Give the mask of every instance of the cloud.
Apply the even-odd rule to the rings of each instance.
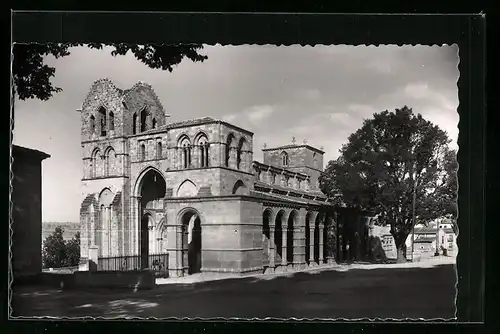
[[[250,121],[255,124],[258,123],[267,118],[274,112],[273,107],[269,105],[263,105],[261,106],[254,106],[245,110],[243,112]]]

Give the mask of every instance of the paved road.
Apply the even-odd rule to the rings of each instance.
[[[336,271],[304,272],[285,277],[281,276],[242,278],[190,284],[169,284],[160,286],[154,290],[137,292],[125,291],[94,290],[90,291],[60,291],[37,287],[20,287],[15,290],[12,300],[13,316],[22,316],[115,317],[119,316],[169,318],[169,317],[232,318],[350,318],[453,318],[455,310],[455,269],[453,265],[441,265],[429,268],[402,268],[354,269],[343,272]]]

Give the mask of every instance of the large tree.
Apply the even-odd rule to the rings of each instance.
[[[67,44],[14,44],[12,51],[13,55],[12,63],[13,87],[13,93],[17,95],[20,100],[24,100],[34,98],[44,101],[52,97],[54,93],[62,92],[62,88],[53,86],[50,79],[54,77],[56,69],[45,64],[44,57],[50,55],[56,58],[64,57],[70,55],[70,48],[74,46],[80,46],[85,44],[77,43],[69,43]],[[113,56],[126,54],[130,51],[136,58],[151,68],[172,71],[175,65],[177,65],[186,57],[194,62],[203,61],[208,57],[197,52],[204,46],[198,44],[174,45],[155,45],[149,44],[141,46],[128,44],[119,43],[110,45],[112,48],[111,53]],[[86,44],[89,48],[102,49],[105,44],[97,43]]]
[[[329,162],[327,168],[320,178],[321,191],[331,196],[340,196],[346,205],[369,210],[378,214],[379,223],[390,225],[397,249],[398,262],[406,261],[405,242],[413,226],[413,204],[415,209],[416,222],[426,223],[437,218],[456,215],[457,181],[456,177],[457,167],[456,153],[449,148],[450,139],[444,131],[406,106],[393,112],[386,111],[374,114],[372,118],[364,121],[362,127],[348,137],[348,143],[341,148],[339,158]]]
[[[43,268],[57,268],[78,266],[80,257],[80,232],[77,232],[71,240],[64,240],[63,233],[64,235],[64,229],[60,227],[56,227],[53,233],[47,237],[43,244],[42,256]]]

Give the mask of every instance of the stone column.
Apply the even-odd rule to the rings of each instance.
[[[285,224],[282,223],[282,266],[285,267],[287,266],[287,234],[288,228],[284,226],[283,225]]]
[[[309,245],[310,249],[309,254],[309,264],[312,265],[315,263],[314,260],[314,248],[316,240],[315,239],[314,228],[315,230],[313,223],[312,225],[310,220],[310,224]]]
[[[271,184],[273,184],[274,180],[273,181],[273,176],[270,170],[268,169],[266,172],[265,179],[266,183]]]
[[[175,227],[176,233],[176,262],[175,266],[176,276],[179,277],[183,276],[183,241],[182,243],[183,236],[182,225],[179,225]]]
[[[229,150],[229,157],[230,155],[229,162],[229,168],[236,169],[236,158],[237,160],[236,153],[236,148],[234,147],[230,147]]]
[[[274,241],[275,227],[274,225],[269,225],[269,266],[270,268],[274,268],[275,266],[275,258],[276,254]]]
[[[136,217],[135,221],[133,225],[133,232],[134,238],[133,243],[134,255],[140,256],[140,235],[141,227],[140,225],[141,221],[142,209],[141,200],[141,196],[137,196],[136,199],[136,204],[137,210]]]
[[[297,220],[298,218],[298,224],[295,228],[294,239],[294,266],[296,265],[300,268],[304,267],[306,261],[305,254],[305,221],[306,211],[304,208],[300,208]]]
[[[324,249],[323,236],[324,226],[320,224],[319,227],[319,264],[323,264],[324,256]]]

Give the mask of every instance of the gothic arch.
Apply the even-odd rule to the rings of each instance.
[[[180,149],[180,154],[179,159],[181,164],[182,165],[178,167],[185,168],[185,169],[190,167],[191,165],[191,151],[192,147],[190,138],[186,134],[182,134],[178,139],[178,143],[177,147],[181,148]]]
[[[197,132],[194,138],[195,138],[195,143],[198,144],[203,138],[208,142],[209,139],[208,136],[205,131],[200,130],[200,131]]]
[[[234,185],[232,190],[232,194],[243,195],[247,194],[248,193],[248,189],[245,184],[242,180],[237,180]]]
[[[106,187],[99,193],[98,201],[98,205],[101,206],[101,205],[110,206],[112,203],[115,195],[114,193],[110,188]]]
[[[140,172],[136,180],[134,190],[134,196],[139,197],[141,194],[141,190],[143,183],[144,176],[147,175],[148,172],[153,171],[160,175],[163,179],[165,182],[165,177],[161,171],[157,168],[153,166],[147,166]]]
[[[176,197],[193,197],[197,196],[198,190],[196,186],[191,180],[187,179],[180,184],[176,193]]]
[[[205,132],[201,131],[199,131],[195,137],[195,143],[197,151],[198,159],[198,167],[208,167],[209,165],[209,142],[208,137]]]
[[[184,132],[177,136],[177,146],[182,147],[183,144],[186,143],[190,145],[191,145],[191,138],[189,138],[188,134]]]

